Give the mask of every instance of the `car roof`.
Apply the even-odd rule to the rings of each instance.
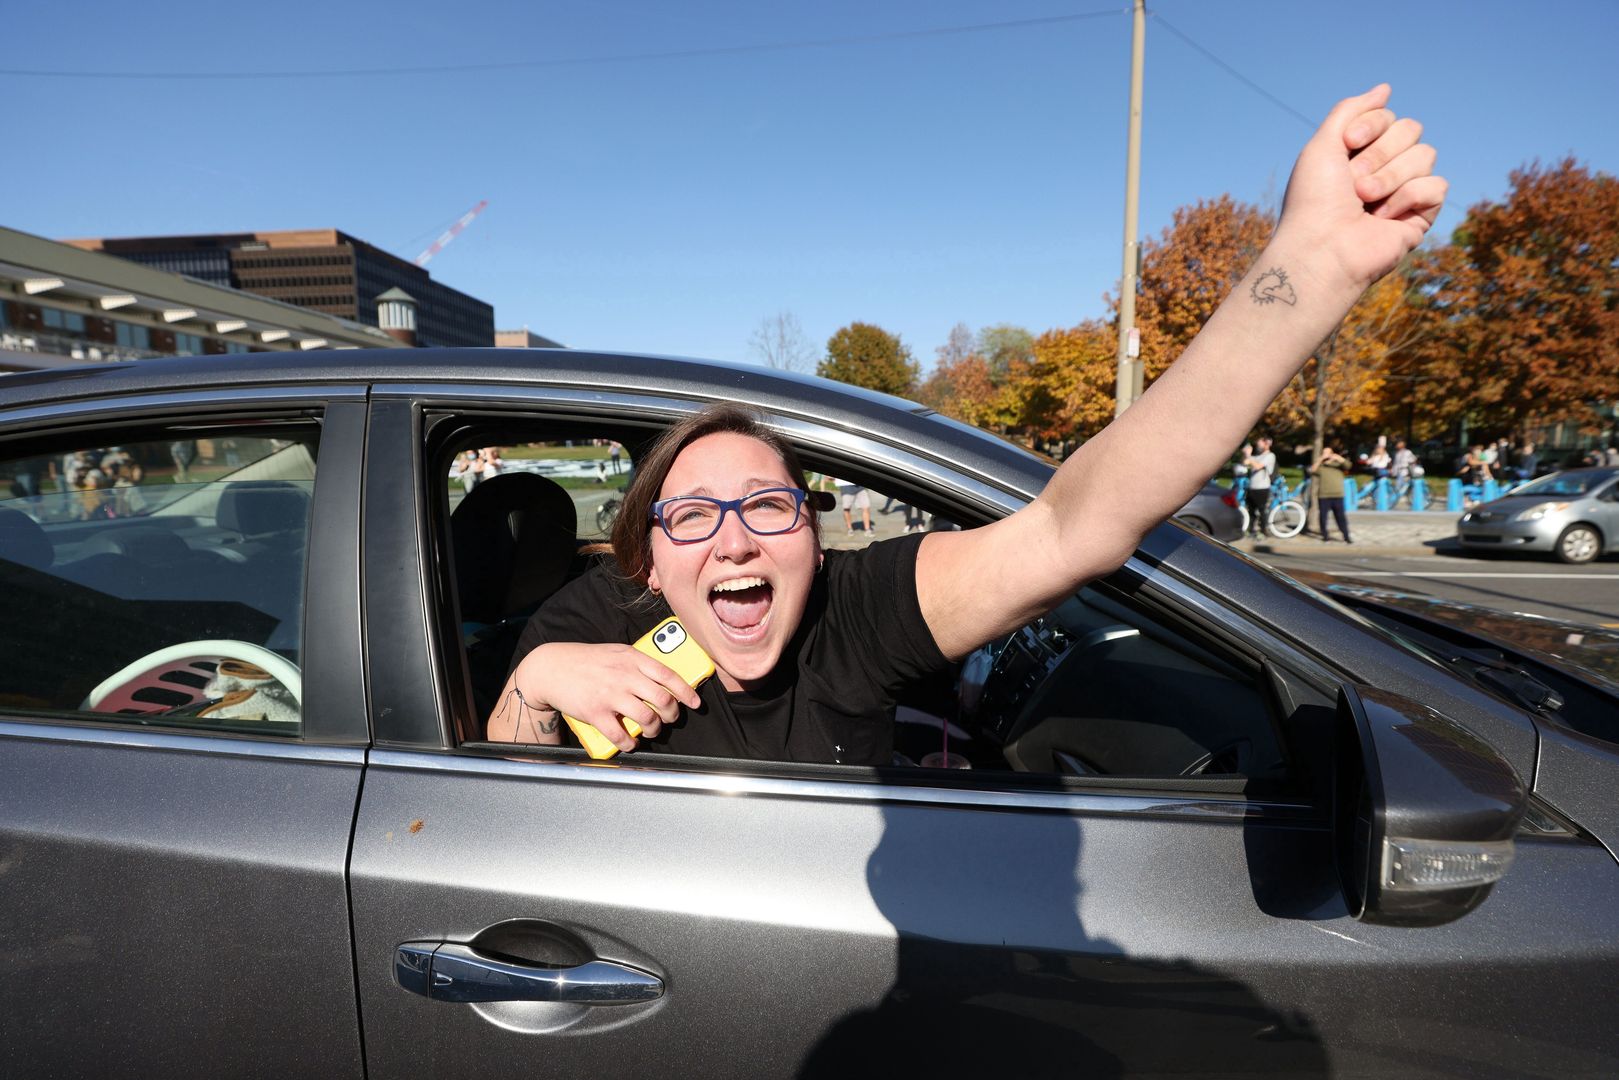
[[[11,374],[0,377],[4,409],[187,391],[276,386],[360,386],[444,384],[503,384],[616,391],[689,400],[730,401],[907,445],[1025,496],[1037,494],[1051,474],[1051,465],[1026,450],[904,399],[818,377],[741,364],[668,356],[554,349],[461,348],[399,350],[316,350],[163,358]]]

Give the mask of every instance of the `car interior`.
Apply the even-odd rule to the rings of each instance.
[[[1291,789],[1285,721],[1309,705],[1257,662],[1148,610],[1125,584],[1110,580],[1089,585],[1050,614],[977,651],[952,670],[907,689],[896,715],[894,768],[938,775],[949,769],[1069,781],[1090,787],[1171,789],[1235,795]],[[459,645],[465,689],[454,711],[462,746],[512,751],[484,741],[484,723],[507,676],[521,629],[552,593],[604,555],[604,541],[629,471],[601,479],[588,447],[611,438],[626,446],[629,466],[658,430],[652,426],[537,425],[444,416],[432,425],[429,461],[444,524],[437,528],[444,598],[455,600],[441,636]],[[928,512],[931,529],[982,524],[944,496],[802,445],[805,467],[868,483],[876,515],[885,495]],[[450,471],[455,457],[472,447],[503,446],[506,470],[466,491]],[[540,755],[582,756],[569,738],[569,748],[531,748]],[[836,510],[825,517],[828,540],[841,536],[841,520]]]
[[[13,707],[182,726],[200,726],[296,737],[299,727],[299,658],[305,550],[320,429],[311,422],[279,424],[103,436],[116,446],[80,433],[72,441],[31,448],[31,459],[0,463],[12,476],[0,510],[0,585],[28,619],[0,619],[0,642],[11,659],[0,692]]]

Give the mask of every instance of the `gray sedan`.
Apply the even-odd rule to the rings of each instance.
[[[630,752],[603,763],[574,748],[490,741],[485,726],[529,614],[589,566],[605,482],[567,475],[583,448],[614,441],[636,459],[659,433],[717,399],[751,404],[809,467],[885,491],[970,529],[1027,507],[1053,475],[1046,462],[907,401],[766,369],[576,351],[417,350],[201,356],[5,377],[0,402],[0,489],[42,460],[101,468],[110,483],[60,482],[0,502],[0,1077],[598,1078],[1244,1076],[1619,1076],[1619,800],[1619,746],[1486,657],[1428,648],[1176,522],[1160,525],[1119,570],[901,695],[893,722],[847,729],[893,752],[881,767]],[[451,507],[450,461],[489,445],[548,468],[487,478]]]
[[[1477,552],[1506,551],[1554,552],[1565,563],[1588,563],[1603,553],[1619,550],[1619,468],[1589,468],[1563,471],[1539,478],[1464,514],[1458,522],[1458,539],[1464,549]]]

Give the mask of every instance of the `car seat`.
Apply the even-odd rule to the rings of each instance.
[[[227,481],[222,483],[216,515],[216,523],[222,529],[236,533],[243,545],[255,545],[283,550],[303,549],[310,509],[310,495],[304,486],[285,481]]]
[[[0,507],[0,560],[16,563],[35,569],[48,569],[54,560],[54,549],[44,529],[28,515],[18,510]]]
[[[450,520],[455,579],[475,701],[480,720],[487,716],[504,681],[513,651],[529,615],[567,580],[577,554],[577,513],[574,501],[560,485],[538,474],[511,472],[481,482],[455,507]]]
[[[216,513],[216,524],[229,542],[214,549],[221,557],[246,564],[235,569],[228,597],[274,617],[280,624],[265,643],[279,651],[294,653],[298,649],[311,502],[308,482],[270,481],[223,481]]]

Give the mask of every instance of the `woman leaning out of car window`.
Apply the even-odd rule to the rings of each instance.
[[[791,448],[739,409],[717,408],[674,427],[643,457],[611,538],[616,568],[598,567],[564,588],[531,621],[488,727],[490,740],[559,743],[559,713],[592,725],[623,751],[638,745],[618,718],[636,721],[644,750],[783,760],[887,764],[895,693],[903,684],[1013,630],[1123,563],[1146,533],[1182,505],[1242,440],[1274,397],[1365,290],[1419,243],[1440,209],[1446,188],[1415,123],[1393,117],[1386,84],[1338,103],[1303,149],[1291,175],[1278,228],[1258,260],[1180,357],[1129,410],[1067,460],[1035,502],[982,529],[898,537],[852,552],[822,550],[812,496]],[[629,645],[669,611],[714,661],[716,675],[694,691],[667,667]]]

